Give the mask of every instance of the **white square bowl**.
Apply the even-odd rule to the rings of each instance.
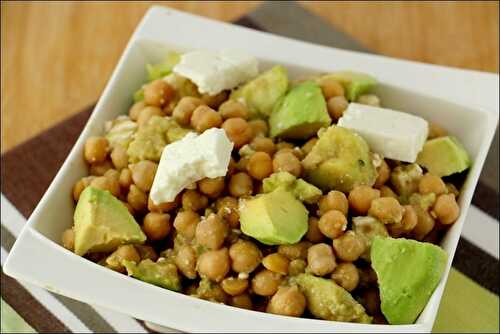
[[[5,274],[35,284],[57,293],[91,304],[102,306],[154,323],[184,331],[279,332],[429,332],[432,328],[468,208],[493,135],[498,122],[499,75],[448,68],[341,50],[298,41],[206,19],[162,7],[153,7],[147,13],[131,38],[89,121],[59,172],[31,216],[11,251],[4,267]],[[370,73],[381,81],[377,91],[385,106],[417,114],[443,125],[463,142],[473,161],[459,198],[461,213],[440,244],[449,255],[446,271],[439,285],[415,324],[401,326],[357,324],[278,316],[235,308],[201,300],[154,286],[107,269],[74,254],[59,245],[61,232],[72,225],[74,205],[70,195],[73,184],[86,173],[87,169],[82,158],[83,144],[89,136],[101,134],[106,121],[126,112],[131,102],[131,95],[146,78],[144,65],[161,59],[167,50],[220,49],[229,47],[241,49],[260,58],[262,69],[276,63],[283,64],[288,68],[291,77],[318,72],[347,69]]]

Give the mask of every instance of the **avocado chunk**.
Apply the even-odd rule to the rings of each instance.
[[[372,186],[376,180],[377,174],[368,145],[363,138],[351,130],[333,125],[324,131],[319,133],[319,140],[313,147],[311,151],[302,162],[306,172],[306,180],[319,187],[324,191],[337,190],[344,192],[348,192],[356,186],[361,185]]]
[[[239,206],[241,230],[244,234],[254,238],[267,245],[293,244],[299,241],[308,229],[308,211],[301,202],[297,200],[291,192],[287,191],[282,188],[279,188],[269,193],[262,194],[250,199],[242,201]]]
[[[148,81],[153,81],[161,78],[167,75],[171,72],[173,68],[180,60],[180,54],[173,52],[169,52],[163,61],[153,65],[151,64],[146,64],[146,69],[148,76]]]
[[[345,90],[345,94],[346,98],[350,101],[356,101],[359,96],[365,93],[371,89],[377,84],[377,80],[373,77],[367,74],[358,72],[346,71],[337,71],[319,78],[320,82],[325,79],[333,79],[339,82],[343,86]]]
[[[466,150],[458,140],[458,139],[452,136],[446,136],[428,140],[424,145],[422,150],[417,157],[417,163],[428,170],[430,173],[440,177],[446,176],[461,172],[467,169],[471,166],[471,161]]]
[[[439,247],[430,243],[420,242],[402,238],[382,238],[376,237],[372,243],[371,252],[372,267],[377,274],[380,293],[382,312],[390,324],[412,324],[424,308],[443,275],[447,261],[447,253]]]
[[[412,193],[409,198],[409,202],[411,205],[418,206],[424,210],[427,211],[433,206],[436,200],[436,194],[434,193],[421,194],[419,193]]]
[[[119,245],[129,243],[142,243],[147,239],[139,226],[123,203],[112,195],[109,191],[99,189],[89,186],[82,191],[74,213],[75,253],[81,256],[91,252],[110,252],[116,249]]]
[[[315,203],[319,199],[322,194],[321,190],[313,185],[287,172],[278,172],[271,175],[263,180],[263,189],[264,193],[268,193],[273,191],[279,187],[281,187],[288,191],[289,191],[299,200],[311,204]]]
[[[277,137],[293,139],[307,139],[316,133],[320,128],[329,126],[332,121],[327,111],[326,104],[320,86],[311,81],[306,81],[291,89],[287,95],[276,104],[269,119],[270,131],[271,137]]]
[[[121,146],[126,149],[127,149],[129,145],[133,138],[133,136],[137,130],[138,126],[136,122],[131,121],[128,117],[123,117],[121,116],[116,119],[106,123],[107,132],[105,136],[109,143],[111,148],[115,148],[117,146]]]
[[[350,293],[338,285],[332,279],[326,279],[314,276],[310,274],[300,274],[293,279],[299,286],[306,298],[309,311],[318,318],[327,320],[348,322],[365,323],[371,323],[372,318],[367,315],[362,305],[353,298]]]
[[[232,92],[229,98],[244,102],[249,110],[251,118],[260,117],[268,117],[271,113],[276,102],[283,96],[284,96],[288,88],[288,82],[287,71],[285,67],[278,65],[261,74],[254,79]]]
[[[154,263],[151,259],[146,259],[137,264],[134,262],[125,260],[121,262],[127,270],[128,275],[138,279],[170,290],[177,291],[181,290],[180,278],[176,266],[168,261],[161,259]]]
[[[352,223],[353,229],[355,233],[363,238],[366,246],[366,250],[360,257],[369,263],[371,260],[370,256],[371,250],[371,246],[374,238],[378,236],[381,237],[388,237],[389,235],[385,224],[370,216],[361,216],[352,218]]]

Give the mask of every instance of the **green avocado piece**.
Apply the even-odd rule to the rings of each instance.
[[[268,193],[273,191],[279,187],[282,187],[293,194],[298,200],[311,204],[317,202],[322,194],[321,190],[315,186],[299,178],[298,179],[293,175],[287,172],[278,172],[271,175],[263,180],[263,189],[264,193]]]
[[[239,207],[241,231],[246,235],[250,236],[267,245],[293,244],[299,241],[308,229],[308,212],[304,205],[294,197],[292,193],[281,188],[277,189],[269,193],[259,195],[253,198],[241,202]]]
[[[446,176],[461,172],[467,169],[471,166],[471,161],[466,150],[458,140],[458,139],[452,136],[446,136],[428,140],[424,145],[422,150],[417,157],[417,163],[428,170],[430,173],[440,177]]]
[[[287,71],[285,67],[278,65],[261,74],[254,79],[232,92],[229,98],[236,100],[243,101],[246,105],[250,113],[251,118],[260,117],[268,117],[271,113],[276,102],[283,96],[284,96],[288,88],[288,82]]]
[[[331,120],[326,107],[326,103],[319,85],[311,81],[306,81],[291,89],[286,96],[281,99],[275,106],[269,120],[271,138],[277,137],[293,139],[307,139],[316,133],[320,128],[330,126]]]
[[[348,322],[365,323],[371,323],[372,318],[367,315],[362,305],[353,298],[350,293],[338,285],[331,279],[327,279],[314,276],[310,274],[298,274],[294,279],[306,297],[308,310],[318,318],[327,320]]]
[[[346,98],[350,101],[356,101],[359,96],[365,93],[371,89],[377,84],[377,80],[373,77],[367,74],[358,72],[348,71],[337,71],[319,78],[319,82],[325,79],[329,79],[331,78],[339,82],[343,86],[345,90],[345,94]]]
[[[146,68],[148,76],[148,81],[153,81],[161,78],[167,75],[171,72],[173,68],[180,60],[180,54],[173,52],[169,52],[163,61],[159,63],[153,65],[149,64],[146,64]]]
[[[120,245],[128,243],[142,243],[147,239],[139,226],[123,203],[112,195],[109,191],[99,189],[89,186],[82,191],[74,213],[75,253],[81,256],[91,252],[110,252],[116,249]]]
[[[378,236],[379,237],[388,237],[389,235],[387,228],[383,223],[374,218],[370,216],[360,216],[352,218],[352,228],[356,234],[360,236],[364,239],[366,247],[365,252],[360,256],[369,263],[371,260],[370,253],[371,255],[371,246],[374,238]]]
[[[428,211],[434,204],[436,200],[436,194],[434,193],[421,194],[419,193],[414,193],[410,195],[409,200],[409,204],[418,206],[422,208],[423,210]]]
[[[324,191],[337,190],[344,192],[348,192],[358,185],[365,185],[369,186],[373,185],[377,177],[377,173],[372,161],[372,157],[367,143],[363,138],[351,130],[333,125],[324,131],[320,131],[318,141],[302,162],[306,173],[306,180],[319,187]]]
[[[424,308],[443,275],[447,261],[447,253],[439,247],[430,243],[420,242],[402,238],[382,238],[376,237],[372,243],[371,252],[372,267],[377,274],[380,293],[382,312],[390,324],[412,324]]]
[[[127,269],[128,275],[138,279],[170,290],[177,291],[181,290],[180,278],[176,266],[168,261],[161,259],[159,259],[156,263],[149,259],[145,259],[138,264],[132,261],[123,260],[122,263],[125,267]]]

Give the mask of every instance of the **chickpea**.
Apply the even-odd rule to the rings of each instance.
[[[290,148],[286,147],[288,148],[282,148],[278,150],[275,154],[275,156],[285,153],[290,153],[292,154],[300,160],[303,159],[303,153],[299,147],[294,147]]]
[[[235,148],[240,148],[244,145],[249,143],[253,137],[252,129],[244,118],[230,118],[225,120],[222,126],[228,137],[234,144]]]
[[[230,295],[233,296],[241,295],[248,288],[249,284],[248,280],[246,279],[241,279],[232,277],[228,277],[221,282],[221,286],[224,291],[225,292]]]
[[[305,272],[307,265],[306,261],[305,261],[301,259],[294,259],[296,260],[291,260],[289,264],[288,272],[290,276],[295,276]]]
[[[250,144],[251,148],[258,152],[264,152],[270,155],[271,157],[275,152],[276,150],[275,145],[272,139],[266,137],[260,136],[259,137],[255,137]]]
[[[260,263],[262,258],[262,254],[258,247],[250,241],[240,240],[233,244],[232,244],[229,250],[229,255],[231,259],[232,263],[232,270],[239,273],[249,273],[256,269]]]
[[[348,198],[349,204],[353,211],[359,215],[366,215],[371,205],[372,201],[380,197],[380,191],[372,188],[368,186],[356,186],[349,192]]]
[[[308,230],[305,236],[306,240],[307,240],[313,243],[318,243],[324,240],[324,236],[319,228],[319,222],[318,218],[314,217],[309,217],[308,224]]]
[[[253,309],[253,306],[251,298],[249,294],[247,293],[243,293],[243,294],[236,296],[234,296],[230,297],[230,302],[229,300],[230,305],[236,307],[251,310]]]
[[[317,143],[318,139],[317,137],[314,137],[310,139],[301,147],[302,151],[305,155],[309,154],[312,150],[312,149],[315,145]]]
[[[216,178],[207,178],[203,179],[198,182],[198,187],[201,193],[202,193],[213,199],[219,197],[219,195],[223,192],[225,185],[224,181],[224,177],[220,177]]]
[[[196,290],[195,295],[199,298],[217,303],[221,303],[225,304],[227,302],[228,296],[223,290],[219,284],[215,284],[205,277],[200,280],[200,283]]]
[[[368,214],[373,217],[385,224],[392,224],[401,222],[404,210],[397,200],[391,197],[380,197],[382,198],[377,198],[372,201]]]
[[[105,172],[113,168],[113,163],[109,160],[105,160],[105,161],[98,163],[91,164],[89,170],[90,175],[95,176],[102,176],[106,173]]]
[[[416,212],[413,206],[409,205],[403,205],[404,211],[401,223],[397,224],[391,224],[387,226],[392,236],[397,237],[403,234],[410,232],[417,225],[418,219]]]
[[[292,153],[288,152],[280,153],[276,153],[272,162],[273,166],[273,171],[276,172],[285,171],[297,177],[300,177],[302,173],[302,166],[299,159]]]
[[[354,232],[350,230],[340,237],[333,240],[333,247],[338,258],[344,261],[351,262],[356,260],[365,252],[366,248],[366,244],[363,238]]]
[[[348,106],[348,102],[346,98],[343,96],[336,96],[329,98],[327,101],[327,109],[330,116],[334,121],[338,121],[343,115],[344,111],[346,110]]]
[[[451,183],[446,183],[447,192],[450,194],[452,194],[456,197],[458,197],[459,193],[458,189]]]
[[[412,233],[415,239],[419,240],[423,240],[428,233],[433,229],[435,225],[435,221],[433,217],[428,212],[417,205],[414,205],[413,207],[417,216],[417,225],[413,228]]]
[[[237,170],[237,164],[233,157],[231,157],[228,166],[228,170],[226,174],[226,176],[230,176],[234,174]]]
[[[275,294],[282,280],[282,276],[280,274],[270,271],[266,269],[263,269],[254,276],[251,283],[252,289],[255,294],[262,296],[271,296]]]
[[[139,253],[140,257],[142,260],[149,259],[155,262],[157,261],[158,257],[157,253],[156,252],[153,247],[146,245],[135,245],[135,247]]]
[[[357,100],[358,103],[372,106],[379,107],[380,107],[381,103],[379,97],[375,95],[371,94],[363,94],[365,95],[360,95]]]
[[[112,151],[110,155],[111,160],[113,164],[117,170],[121,170],[128,167],[128,155],[125,148],[119,145],[112,150]]]
[[[226,220],[231,228],[239,228],[239,221],[238,202],[235,198],[227,196],[222,198],[218,199],[216,203],[217,213],[220,217]]]
[[[276,144],[276,150],[278,151],[288,149],[292,150],[294,147],[294,145],[288,142],[284,141],[281,141]]]
[[[268,132],[268,126],[267,122],[261,119],[256,119],[248,122],[248,124],[251,129],[252,134],[252,138],[255,137],[262,136],[266,136]]]
[[[235,174],[231,176],[228,188],[231,195],[235,197],[239,197],[251,195],[253,191],[253,183],[251,177],[245,173],[241,172]]]
[[[240,159],[236,164],[236,170],[244,172],[248,171],[247,170],[247,168],[250,158],[249,156],[244,156],[240,158]]]
[[[95,178],[91,181],[90,186],[100,189],[109,191],[113,196],[118,197],[119,197],[120,193],[120,187],[117,179],[104,176],[100,176]]]
[[[368,314],[376,314],[380,312],[380,298],[378,289],[374,288],[371,288],[364,290],[361,295],[361,302],[362,304],[365,308]]]
[[[380,188],[389,180],[391,172],[390,168],[386,161],[383,158],[381,164],[377,169],[378,175],[374,185],[375,188]]]
[[[123,271],[124,269],[123,265],[121,264],[124,260],[133,262],[137,263],[141,261],[140,255],[136,248],[132,245],[121,245],[116,249],[108,259],[113,259],[113,261],[105,261],[111,269],[119,271]]]
[[[146,194],[136,186],[137,185],[132,184],[127,195],[127,202],[131,205],[134,210],[139,212],[144,211],[147,207],[147,202],[148,198]]]
[[[429,122],[429,131],[427,140],[428,139],[432,139],[445,136],[448,134],[447,131],[438,124],[433,122]]]
[[[435,203],[432,211],[440,223],[446,225],[454,223],[458,218],[460,213],[460,209],[457,203],[453,194],[441,194],[437,199]]]
[[[163,116],[163,111],[159,107],[151,106],[147,106],[140,112],[137,121],[138,126],[141,127],[145,126],[153,116]]]
[[[178,233],[179,233],[186,238],[190,240],[194,238],[196,233],[197,226],[200,221],[200,217],[195,211],[188,210],[178,212],[173,224]]]
[[[218,249],[224,244],[224,240],[228,233],[228,228],[226,224],[221,220],[221,218],[214,214],[210,214],[206,219],[201,220],[198,224],[196,228],[195,235],[197,243],[208,248],[212,250]]]
[[[390,187],[384,185],[380,187],[380,197],[391,197],[397,199],[398,197],[396,194]]]
[[[119,182],[120,186],[124,189],[128,189],[133,182],[132,177],[132,173],[129,168],[125,168],[120,171]]]
[[[258,180],[262,180],[272,174],[273,170],[273,165],[271,157],[268,153],[262,152],[255,152],[250,158],[247,167],[248,172],[254,179]]]
[[[324,214],[330,210],[337,210],[341,212],[347,216],[349,205],[348,201],[344,193],[338,191],[332,190],[327,194],[321,197],[318,204],[319,206],[319,214],[320,216]]]
[[[312,246],[308,249],[307,259],[308,265],[308,269],[314,274],[318,276],[323,276],[330,273],[335,269],[336,265],[336,261],[335,257],[333,253],[332,247],[324,243],[320,243]]]
[[[180,247],[175,258],[175,263],[177,267],[181,272],[184,276],[190,279],[195,279],[197,275],[196,270],[196,253],[194,249],[189,245],[185,245]]]
[[[63,247],[71,251],[74,251],[75,236],[72,228],[68,228],[70,229],[65,230],[62,235],[62,243]]]
[[[228,93],[227,91],[223,91],[215,95],[204,94],[200,97],[206,105],[214,109],[218,109],[224,101],[226,101],[228,97]]]
[[[300,317],[304,313],[306,305],[306,299],[304,295],[298,288],[296,285],[288,287],[284,286],[280,287],[271,299],[267,307],[266,312],[276,314],[288,316]]]
[[[129,116],[131,120],[136,121],[138,120],[138,117],[140,113],[146,106],[143,100],[138,102],[134,103],[130,109],[129,110]]]
[[[78,181],[77,182],[74,186],[73,189],[73,199],[77,202],[79,198],[81,193],[86,187],[90,185],[91,181],[96,177],[90,176],[88,177],[84,177]]]
[[[168,83],[161,79],[158,79],[144,86],[144,100],[145,104],[153,106],[158,107],[168,104],[175,96],[175,90]]]
[[[210,128],[216,127],[220,127],[222,123],[222,119],[219,113],[209,107],[205,105],[199,105],[193,112],[191,119],[191,125],[197,132],[201,133]]]
[[[248,117],[248,113],[247,109],[245,105],[237,101],[233,100],[227,100],[227,101],[221,104],[219,108],[219,112],[224,120],[231,118],[240,118],[247,119]]]
[[[206,277],[216,282],[221,282],[226,276],[230,269],[230,261],[227,247],[217,250],[212,250],[202,253],[199,257],[197,265],[197,270],[201,277]]]
[[[350,292],[354,290],[357,286],[359,282],[359,274],[358,270],[354,264],[349,262],[345,262],[339,264],[334,271],[331,276],[332,279],[346,290]]]
[[[337,210],[328,210],[325,214],[321,216],[318,223],[318,227],[322,234],[326,236],[331,239],[337,238],[343,234],[347,227],[347,220],[343,213]]]
[[[175,200],[171,202],[165,202],[157,204],[156,204],[152,201],[151,197],[148,197],[148,204],[147,206],[149,211],[163,213],[171,211],[177,207],[177,203]]]
[[[333,97],[340,96],[344,97],[345,93],[344,87],[339,83],[339,82],[332,78],[324,78],[320,84],[321,89],[323,94],[325,98],[325,100],[328,100]]]
[[[132,180],[142,191],[146,192],[150,190],[157,170],[158,166],[157,164],[151,161],[147,160],[142,160],[135,164],[129,166],[132,173]]]
[[[204,195],[201,194],[195,190],[186,190],[182,195],[182,206],[184,210],[187,210],[198,211],[207,207],[208,205],[208,198]]]
[[[198,98],[190,96],[184,96],[180,100],[173,110],[172,116],[177,123],[183,126],[186,126],[190,124],[192,115],[195,109],[199,106],[203,104],[202,100]]]
[[[106,138],[102,137],[89,137],[86,141],[84,147],[84,156],[86,161],[90,164],[104,162],[106,159],[108,151],[108,146],[109,144]]]
[[[262,263],[265,268],[269,270],[286,276],[288,274],[288,270],[289,262],[288,258],[283,255],[279,253],[273,253],[268,255],[262,259]]]
[[[292,245],[282,245],[278,246],[278,253],[285,255],[288,259],[292,260],[297,259],[307,259],[308,249],[312,245],[310,242],[306,241],[302,241]]]
[[[146,235],[149,239],[154,241],[163,239],[169,234],[171,227],[170,219],[170,215],[156,212],[150,212],[144,217],[143,224],[143,230]]]
[[[447,192],[447,189],[445,184],[441,178],[437,176],[433,175],[429,173],[427,173],[421,177],[418,185],[418,189],[421,194],[435,193],[437,197],[438,196]]]

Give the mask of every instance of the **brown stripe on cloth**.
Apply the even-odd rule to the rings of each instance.
[[[14,279],[4,274],[2,269],[1,272],[1,296],[17,313],[39,333],[70,333],[69,329],[40,303],[23,287]]]

